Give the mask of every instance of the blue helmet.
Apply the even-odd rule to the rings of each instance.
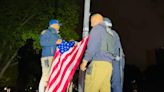
[[[62,25],[58,22],[59,21],[55,19],[51,19],[49,22],[49,26],[51,26],[53,24],[59,24],[60,26]]]

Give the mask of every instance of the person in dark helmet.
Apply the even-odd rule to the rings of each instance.
[[[124,56],[125,58],[121,44],[121,42],[119,36],[116,32],[116,31],[112,29],[112,23],[110,19],[106,17],[104,17],[104,23],[106,26],[106,31],[112,36],[114,44],[113,52],[110,52],[113,54],[114,60],[112,61],[112,65],[113,69],[112,73],[111,86],[112,92],[123,92],[123,82],[124,76],[123,78],[124,74],[124,69],[125,61]]]

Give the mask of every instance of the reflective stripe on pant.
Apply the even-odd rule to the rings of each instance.
[[[39,92],[45,92],[45,87],[46,87],[49,75],[49,74],[53,60],[52,62],[53,58],[53,56],[49,56],[51,57],[42,57],[41,60],[42,74],[41,79],[39,85]]]
[[[85,86],[84,90],[86,90],[83,92],[110,92],[111,88],[110,82],[111,78],[112,70],[112,64],[110,62],[104,61],[92,61],[92,63],[91,63],[86,71]]]

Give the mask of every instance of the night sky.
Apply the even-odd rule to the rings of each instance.
[[[105,16],[110,17],[113,22],[114,27],[112,28],[114,29],[119,33],[122,43],[126,57],[126,62],[129,64],[133,64],[137,66],[141,69],[145,69],[148,66],[154,63],[155,59],[155,57],[154,53],[155,49],[159,48],[164,45],[164,10],[163,12],[164,6],[164,0],[91,0],[91,10],[92,14],[97,12],[102,14]]]

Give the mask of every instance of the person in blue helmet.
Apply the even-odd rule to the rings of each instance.
[[[104,23],[106,26],[106,30],[113,38],[113,42],[115,43],[114,46],[113,50],[114,50],[113,56],[115,57],[115,58],[112,63],[113,71],[112,69],[112,73],[111,88],[111,92],[123,92],[123,80],[124,72],[125,58],[124,58],[125,56],[123,52],[122,45],[121,47],[121,42],[119,36],[112,28],[112,23],[110,19],[106,17],[104,17]]]
[[[61,24],[57,21],[59,20],[53,19],[49,21],[49,25],[48,29],[42,31],[40,37],[40,44],[42,48],[41,59],[42,74],[39,85],[39,92],[45,92],[46,87],[48,80],[48,78],[51,67],[53,61],[53,57],[55,53],[57,45],[58,43],[59,45],[62,41],[62,40],[58,34],[59,32],[60,26]]]

